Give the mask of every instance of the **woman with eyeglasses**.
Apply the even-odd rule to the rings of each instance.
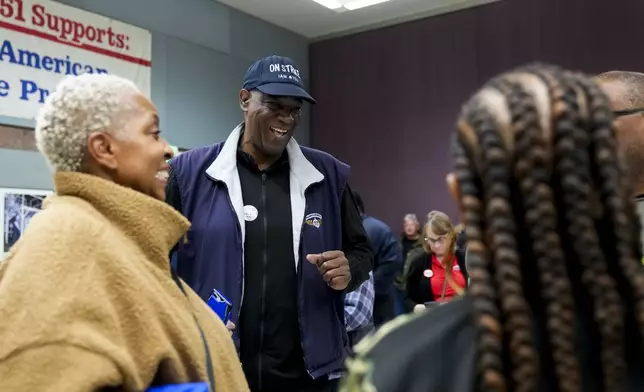
[[[428,215],[428,219],[423,230],[423,252],[412,259],[406,279],[406,290],[408,299],[415,304],[414,311],[421,311],[428,306],[446,302],[463,292],[466,286],[467,276],[465,266],[464,249],[458,248],[456,244],[460,229],[454,226],[447,214],[439,211],[431,211]]]

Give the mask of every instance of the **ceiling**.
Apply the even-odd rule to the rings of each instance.
[[[500,0],[394,0],[351,11],[343,9],[337,10],[331,10],[311,0],[216,0],[222,3],[246,13],[299,34],[313,40],[319,40],[358,32],[413,20],[489,3]],[[347,0],[340,0],[346,4]]]

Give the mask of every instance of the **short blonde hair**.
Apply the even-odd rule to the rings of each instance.
[[[54,92],[47,98],[36,119],[35,136],[38,149],[43,154],[54,171],[80,171],[87,145],[88,136],[93,132],[99,131],[118,132],[123,111],[129,107],[131,100],[127,99],[128,95],[140,93],[139,89],[130,81],[114,75],[100,74],[86,74],[79,76],[67,76],[57,86]]]

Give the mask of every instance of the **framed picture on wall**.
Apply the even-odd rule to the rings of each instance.
[[[42,209],[44,199],[54,192],[47,190],[42,190],[11,188],[0,188],[0,205],[2,228],[2,252],[0,252],[0,259],[4,259],[8,251],[18,240],[29,224],[32,218]]]

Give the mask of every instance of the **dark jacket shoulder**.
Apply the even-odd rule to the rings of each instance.
[[[173,158],[170,162],[173,172],[177,172],[181,173],[181,168],[188,166],[192,168],[201,169],[205,171],[212,163],[216,158],[220,152],[225,142],[221,142],[214,144],[205,146],[189,150],[180,154]]]
[[[389,226],[376,218],[366,215],[363,218],[363,224],[368,235],[373,238],[374,244],[384,240],[385,238],[390,241],[397,242],[395,237]]]
[[[408,280],[412,277],[417,274],[421,274],[426,269],[432,269],[432,255],[425,252],[419,252],[414,254],[414,257],[409,260],[409,263],[406,276],[406,280]]]
[[[390,235],[395,238],[395,237],[389,226],[385,223],[378,219],[368,215],[365,215],[363,220],[365,224],[367,224],[372,227],[376,230],[383,232],[385,232],[389,235]]]
[[[363,339],[356,348],[356,356],[347,360],[348,373],[340,392],[363,391],[365,384],[380,392],[404,391],[409,392],[455,392],[470,391],[474,389],[476,378],[475,368],[476,350],[476,329],[474,323],[472,304],[470,297],[464,297],[422,313],[401,316],[385,325],[374,335]]]
[[[420,262],[417,260],[421,260],[428,256],[427,252],[425,251],[423,247],[420,247],[411,249],[408,253],[405,261],[404,274],[405,278],[408,272],[411,265]]]

